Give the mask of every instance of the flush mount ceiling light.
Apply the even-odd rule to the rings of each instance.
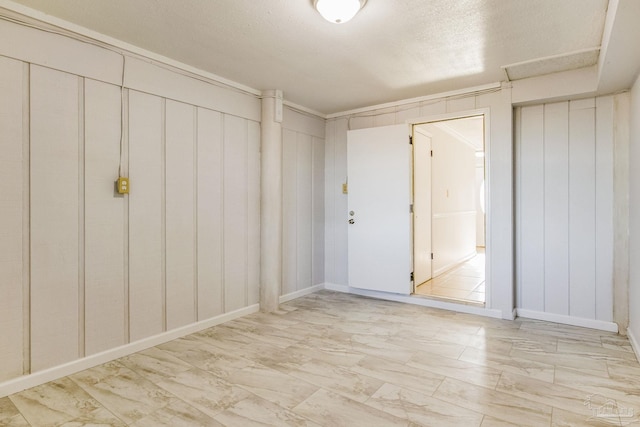
[[[363,8],[367,0],[314,0],[314,6],[316,9],[327,21],[338,24],[345,23],[352,19],[357,14],[359,10]]]

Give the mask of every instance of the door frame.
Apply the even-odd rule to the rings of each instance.
[[[416,203],[415,197],[416,193],[416,153],[417,139],[416,134],[419,134],[429,139],[429,150],[432,150],[432,140],[433,136],[428,132],[418,127],[422,124],[411,125],[411,132],[413,140],[411,158],[411,203],[414,208],[412,212],[411,223],[411,231],[410,231],[412,250],[412,270],[414,273],[414,280],[412,283],[412,294],[415,293],[417,286],[423,282],[420,280],[416,280],[418,276],[416,272],[416,266],[417,262],[416,255]],[[429,194],[428,214],[429,230],[429,251],[433,253],[432,242],[432,195]],[[432,160],[429,156],[428,176],[429,174],[428,183],[429,193],[431,193],[432,183]],[[429,276],[429,280],[433,278],[433,266],[431,261]]]
[[[417,118],[407,119],[406,123],[410,125],[412,134],[414,126],[419,125],[450,120],[479,116],[483,116],[484,126],[484,151],[485,155],[484,159],[485,163],[484,167],[485,177],[485,192],[484,196],[485,200],[485,308],[491,308],[492,275],[491,270],[492,248],[490,236],[492,236],[491,211],[491,189],[492,185],[491,174],[491,146],[490,139],[491,131],[490,108],[480,108],[476,109],[433,115]],[[413,204],[413,177],[414,173],[412,164],[411,175],[412,179],[411,202]],[[414,232],[412,219],[411,224],[412,247],[413,249],[413,236]],[[415,262],[412,249],[411,258],[413,264]],[[413,286],[415,291],[415,282]]]

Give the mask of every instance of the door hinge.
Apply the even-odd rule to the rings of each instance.
[[[430,156],[433,157],[433,150],[430,151]]]
[[[413,143],[413,136],[409,136],[409,144],[412,145]]]
[[[414,209],[413,211],[413,204],[410,204],[410,213],[413,213]]]
[[[412,271],[410,274],[410,281],[412,281],[413,283],[414,279],[414,274]]]
[[[435,259],[434,258],[434,254],[432,252],[431,254],[431,260]]]

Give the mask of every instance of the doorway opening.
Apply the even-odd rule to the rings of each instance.
[[[486,234],[485,191],[485,133],[484,114],[466,117],[417,124],[413,124],[413,233],[414,295],[448,301],[484,306],[486,299],[485,268],[485,238]]]

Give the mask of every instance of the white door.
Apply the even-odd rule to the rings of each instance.
[[[414,128],[413,149],[413,170],[414,174],[413,189],[414,216],[413,220],[414,234],[414,282],[416,286],[432,279],[432,270],[431,245],[432,241],[431,224],[431,137],[418,128]]]
[[[410,277],[412,269],[411,250],[410,176],[411,160],[411,146],[409,142],[409,125],[396,125],[391,126],[349,131],[347,144],[348,192],[348,209],[346,221],[348,221],[348,264],[349,286],[364,289],[410,295],[412,286]]]

